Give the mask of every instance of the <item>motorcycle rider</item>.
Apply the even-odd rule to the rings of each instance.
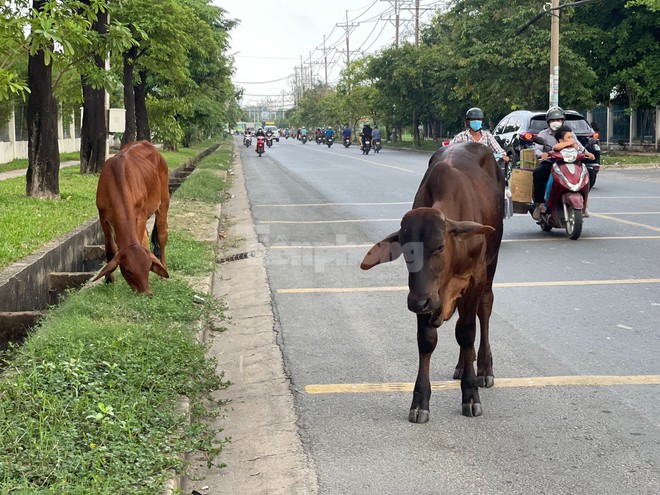
[[[348,138],[350,142],[352,132],[348,124],[346,124],[344,129],[342,133],[342,137],[344,141]]]
[[[381,134],[379,129],[377,125],[375,125],[372,132],[372,137],[374,141],[382,139],[381,138]]]
[[[497,142],[491,133],[482,129],[484,117],[484,112],[479,108],[475,107],[470,109],[466,112],[465,121],[466,129],[458,134],[450,141],[449,145],[459,142],[469,141],[472,142],[477,142],[491,149],[492,153],[500,154],[505,162],[509,162],[509,158],[506,153]]]
[[[372,129],[369,124],[369,122],[366,122],[363,127],[362,130],[360,140],[360,149],[363,149],[364,143],[366,141],[371,141],[372,139]]]
[[[549,153],[543,150],[543,145],[539,144],[535,144],[535,155],[540,160],[533,172],[534,196],[535,207],[532,213],[533,220],[539,220],[545,208],[545,194],[546,186],[550,176],[552,168],[552,163],[548,161]],[[539,132],[538,137],[543,139],[547,145],[553,147],[553,150],[557,151],[566,147],[565,143],[559,144],[554,134],[564,125],[565,119],[565,112],[559,107],[551,107],[546,113],[547,128]],[[585,154],[588,159],[592,161],[595,160],[595,156],[589,152],[576,140],[578,152]],[[588,168],[590,183],[593,183],[595,172]],[[583,212],[584,217],[590,217],[586,209]]]
[[[266,135],[262,127],[259,127],[255,133],[254,135],[255,137],[255,151],[257,151],[258,141],[257,137],[261,136],[264,137],[265,140],[266,136]]]
[[[326,141],[328,140],[326,139],[330,139],[334,138],[334,131],[332,127],[330,126],[329,125],[325,133]]]

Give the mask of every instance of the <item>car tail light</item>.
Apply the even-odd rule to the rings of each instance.
[[[532,141],[535,135],[534,133],[526,132],[524,133],[519,134],[519,135],[520,138],[528,141]]]
[[[443,141],[442,144],[443,147],[448,146],[450,143],[450,141]]]

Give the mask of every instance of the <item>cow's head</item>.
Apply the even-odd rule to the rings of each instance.
[[[446,218],[438,208],[417,208],[406,213],[401,222],[400,230],[388,236],[370,249],[360,267],[366,270],[381,263],[393,261],[403,254],[409,274],[409,283],[408,308],[413,312],[420,314],[432,314],[432,324],[439,325],[450,318],[455,310],[457,302],[472,279],[485,279],[486,262],[485,258],[486,240],[485,235],[496,231],[492,227],[469,221],[454,221]]]
[[[138,244],[134,244],[120,250],[114,257],[101,271],[93,280],[97,280],[104,276],[109,275],[119,266],[122,274],[129,286],[137,293],[146,293],[148,296],[153,294],[149,285],[149,272],[152,271],[162,277],[168,278],[169,274],[158,258],[144,246]]]

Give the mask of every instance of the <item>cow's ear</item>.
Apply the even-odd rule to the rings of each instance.
[[[360,269],[367,270],[379,264],[392,261],[398,258],[402,253],[402,249],[399,240],[399,231],[391,234],[376,244],[370,249],[360,265]]]
[[[454,221],[449,219],[445,219],[445,226],[446,232],[465,237],[469,237],[480,234],[487,235],[492,233],[496,230],[493,227],[470,221]]]
[[[99,273],[92,281],[95,281],[111,273],[116,269],[119,264],[119,254],[116,254],[110,262],[107,263]]]
[[[150,255],[152,262],[150,269],[152,271],[161,277],[165,278],[169,278],[169,275],[166,269],[162,264],[158,258],[150,252]]]

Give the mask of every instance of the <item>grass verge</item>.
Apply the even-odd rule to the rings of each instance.
[[[47,242],[65,234],[90,219],[97,217],[98,213],[95,204],[96,188],[99,176],[93,175],[81,175],[76,167],[61,169],[59,179],[61,199],[52,201],[27,197],[25,193],[25,177],[21,177],[0,181],[0,270],[38,249]],[[212,143],[208,142],[174,152],[163,153],[166,157],[170,169],[176,168],[208,147]]]
[[[217,413],[220,404],[210,401],[209,391],[226,387],[229,383],[216,371],[218,363],[205,358],[205,346],[196,341],[197,322],[215,322],[224,319],[222,304],[208,296],[202,305],[196,303],[189,279],[210,273],[214,265],[214,244],[197,239],[194,232],[186,232],[176,227],[176,221],[171,224],[167,256],[171,279],[161,280],[152,274],[153,297],[135,296],[119,274],[114,285],[98,284],[69,296],[63,304],[52,309],[21,347],[12,349],[4,361],[4,373],[0,382],[0,494],[160,494],[172,470],[185,470],[178,453],[200,451],[207,453],[209,463],[213,462],[226,441],[201,421]],[[185,200],[173,195],[171,217],[176,220],[188,205],[195,203],[212,209],[212,203],[222,192],[196,194],[190,189]],[[230,156],[228,152],[211,154],[197,166],[202,170],[228,169]],[[175,410],[176,400],[182,395],[190,398],[194,408],[192,425]],[[216,182],[217,187],[225,188],[224,182]]]

